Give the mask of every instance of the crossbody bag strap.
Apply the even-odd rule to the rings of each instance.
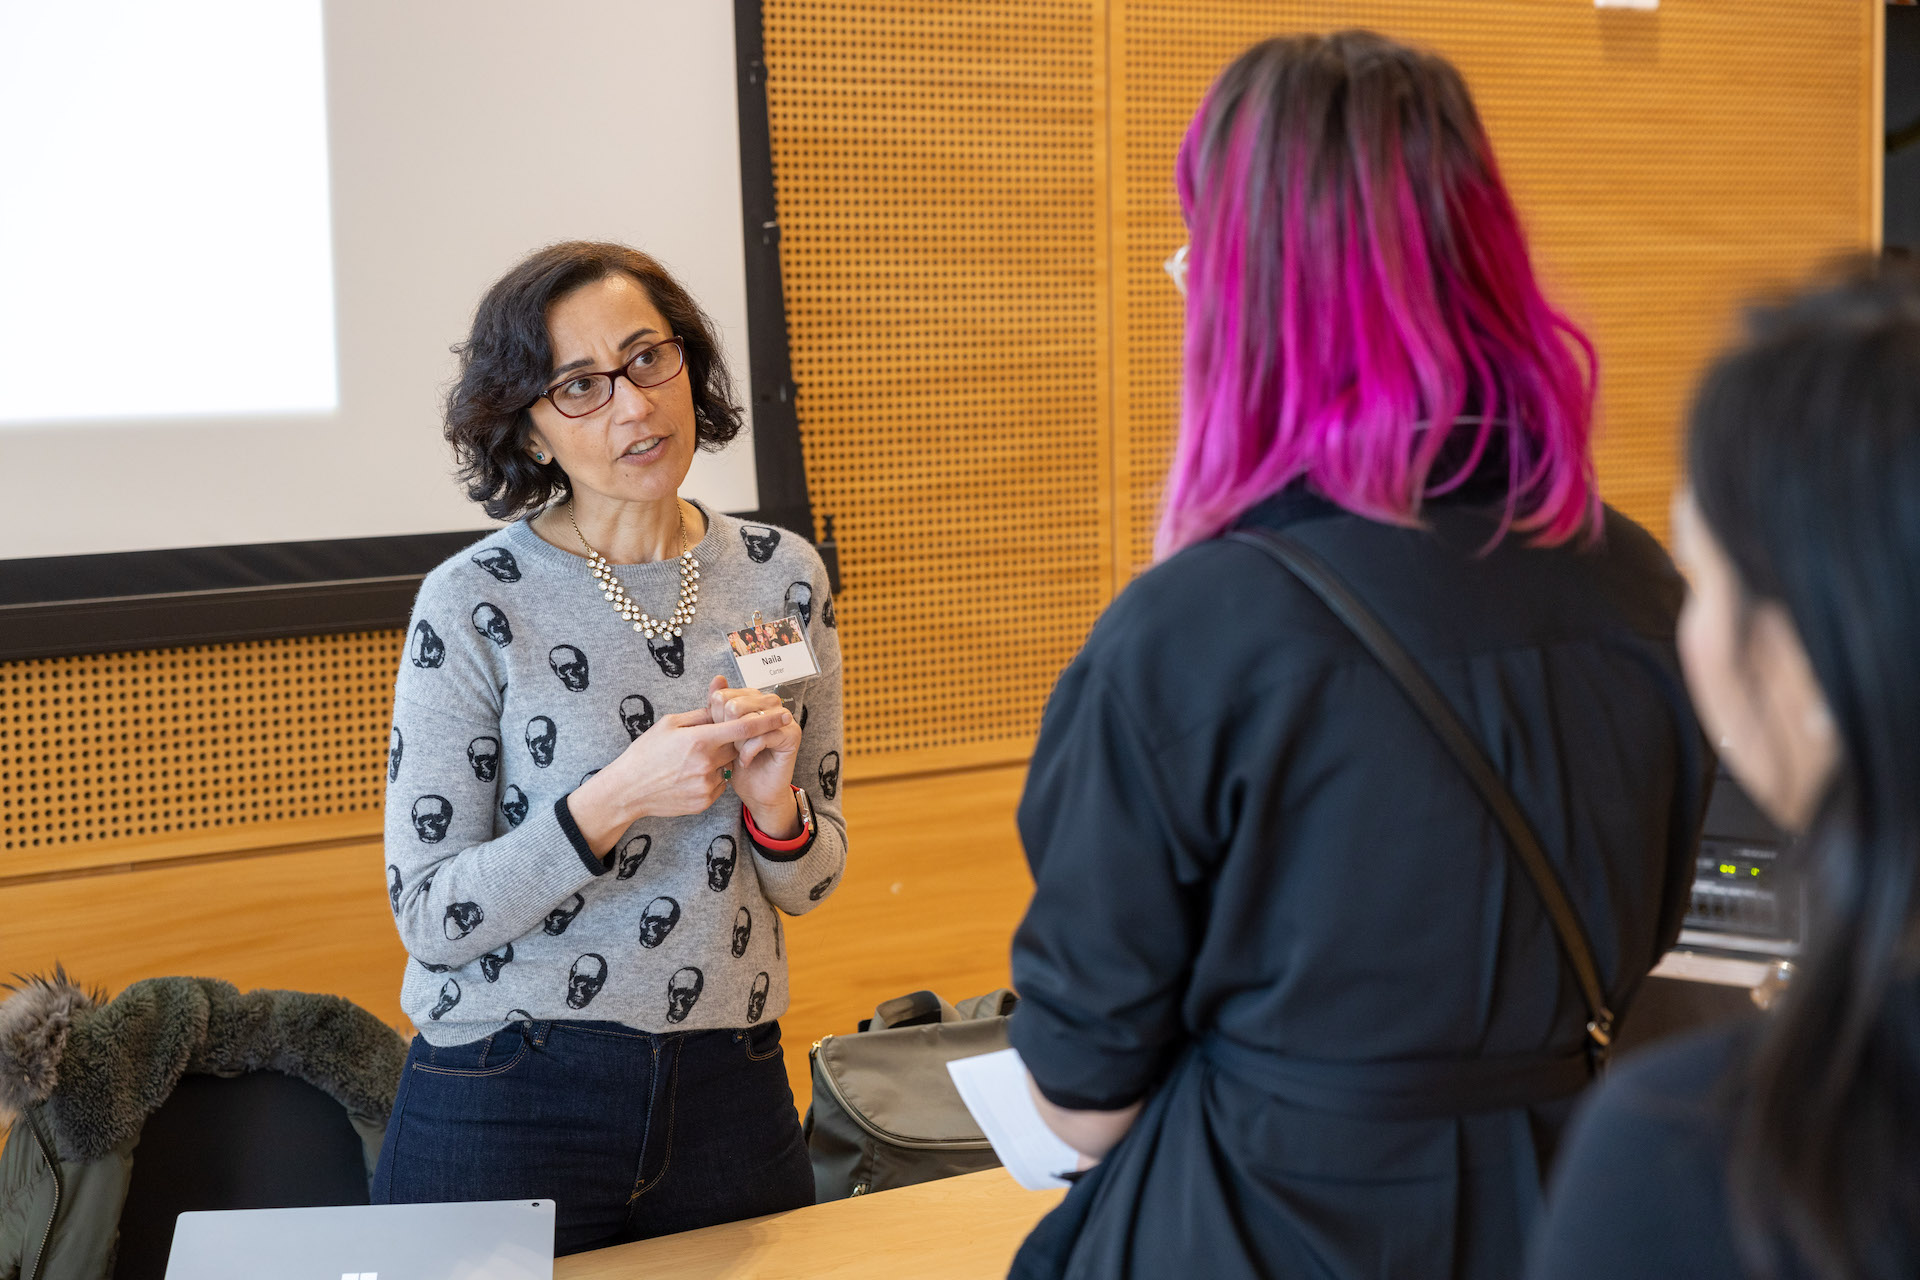
[[[1515,856],[1536,888],[1588,1010],[1589,1057],[1596,1072],[1604,1065],[1615,1023],[1585,929],[1532,826],[1480,746],[1445,697],[1396,638],[1323,559],[1299,543],[1267,529],[1245,528],[1228,533],[1227,539],[1255,547],[1269,555],[1307,586],[1365,647],[1396,682],[1463,769],[1506,834]]]

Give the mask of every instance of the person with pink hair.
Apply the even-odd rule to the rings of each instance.
[[[1638,984],[1678,935],[1713,761],[1688,700],[1674,646],[1683,583],[1653,537],[1598,499],[1591,456],[1595,353],[1579,329],[1545,299],[1466,83],[1444,59],[1364,31],[1274,39],[1242,53],[1206,94],[1179,152],[1175,178],[1188,229],[1184,397],[1155,564],[1113,602],[1057,685],[1043,721],[1018,819],[1037,887],[1012,949],[1020,1005],[1009,1024],[1043,1117],[1082,1158],[1084,1173],[1015,1259],[1014,1275],[1502,1279],[1518,1274],[1554,1145]]]

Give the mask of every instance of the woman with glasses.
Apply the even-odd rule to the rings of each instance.
[[[1488,140],[1460,75],[1442,59],[1362,31],[1267,41],[1234,60],[1202,101],[1175,163],[1187,231],[1184,396],[1155,564],[1118,597],[1059,682],[1043,721],[1018,818],[1037,888],[1014,943],[1012,1041],[1028,1066],[1042,1115],[1090,1167],[1022,1249],[1015,1275],[1390,1278],[1513,1277],[1561,1128],[1610,1032],[1569,969],[1541,892],[1462,763],[1354,629],[1259,544],[1272,533],[1331,570],[1430,681],[1527,821],[1589,944],[1607,1007],[1617,1012],[1679,931],[1710,763],[1678,673],[1673,633],[1683,585],[1654,539],[1597,499],[1591,458],[1592,348],[1542,294]]]
[[[558,1202],[557,1250],[566,1253],[812,1203],[812,1175],[783,1066],[777,1018],[788,1002],[780,914],[810,911],[839,881],[847,848],[835,794],[807,784],[841,743],[839,655],[829,609],[815,609],[809,632],[821,674],[790,689],[791,710],[774,692],[737,688],[729,633],[781,613],[796,584],[824,602],[830,589],[819,556],[802,537],[736,521],[679,494],[696,450],[722,448],[742,425],[709,318],[654,259],[624,246],[574,242],[543,249],[513,269],[481,300],[447,407],[446,430],[472,498],[507,525],[434,569],[420,590],[397,683],[388,773],[386,878],[397,925],[409,956],[401,999],[417,1028],[373,1187],[379,1203],[545,1198]]]
[[[1864,263],[1784,304],[1755,314],[1748,340],[1709,370],[1694,404],[1688,452],[1690,488],[1676,505],[1676,543],[1692,584],[1679,635],[1687,681],[1731,771],[1774,820],[1805,835],[1799,852],[1815,908],[1793,979],[1771,1013],[1658,1046],[1619,1065],[1571,1132],[1533,1272],[1538,1277],[1839,1277],[1880,1280],[1920,1275],[1920,789],[1913,783],[1920,732],[1920,277],[1911,266]]]

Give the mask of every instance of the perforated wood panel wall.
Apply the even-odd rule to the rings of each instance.
[[[1101,8],[1081,0],[930,4],[917,0],[768,0],[764,7],[768,84],[789,324],[809,479],[816,511],[834,516],[845,577],[839,611],[846,656],[850,772],[1016,758],[1025,752],[1046,694],[1104,600],[1110,581],[1104,196]]]
[[[145,858],[378,831],[392,686],[403,634],[398,631],[35,661],[0,667],[0,877],[31,875],[125,858],[133,847]]]
[[[1583,0],[1264,0],[1115,0],[1113,50],[1116,242],[1118,539],[1125,573],[1147,562],[1177,411],[1181,306],[1160,264],[1185,238],[1170,178],[1176,147],[1202,92],[1227,61],[1256,40],[1289,32],[1363,25],[1436,48],[1463,69],[1480,106],[1550,290],[1597,341],[1602,363],[1599,471],[1606,498],[1663,534],[1677,470],[1677,431],[1696,372],[1726,336],[1734,305],[1767,284],[1793,280],[1835,251],[1867,245],[1872,232],[1874,5],[1854,0],[1748,0],[1736,5],[1670,3],[1654,13],[1598,9]]]
[[[1585,0],[1290,0],[765,0],[765,21],[787,294],[803,434],[817,510],[834,515],[845,573],[840,612],[848,682],[849,774],[897,773],[1021,757],[1050,686],[1104,601],[1147,557],[1161,469],[1174,428],[1181,306],[1159,264],[1183,237],[1169,178],[1176,143],[1206,83],[1238,49],[1276,31],[1363,23],[1433,44],[1460,63],[1475,88],[1554,293],[1594,332],[1604,359],[1602,482],[1612,501],[1663,529],[1679,418],[1693,373],[1723,335],[1733,301],[1868,236],[1872,217],[1873,5],[1854,0],[1748,0],[1736,5],[1668,4],[1655,14],[1596,10]],[[294,843],[376,830],[396,633],[0,665],[0,880],[152,858]]]

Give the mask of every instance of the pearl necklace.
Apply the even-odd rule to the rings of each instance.
[[[568,503],[569,520],[587,553],[592,573],[606,600],[612,603],[619,616],[648,639],[681,636],[683,628],[692,622],[697,606],[699,563],[688,544],[684,512],[680,517],[681,552],[679,559],[680,588],[678,601],[670,620],[655,620],[630,599],[616,576],[610,563],[587,542],[574,516],[573,503]]]

